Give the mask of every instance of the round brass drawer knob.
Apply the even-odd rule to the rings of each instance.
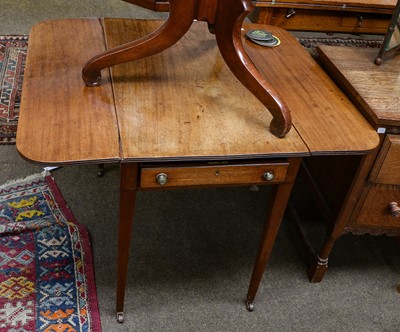
[[[160,185],[162,186],[166,184],[168,180],[168,178],[167,174],[163,173],[158,173],[160,174],[157,174],[156,178],[156,182]]]
[[[400,207],[399,207],[397,202],[392,202],[390,203],[389,204],[389,205],[392,217],[396,218],[400,217]]]
[[[272,181],[274,178],[274,172],[272,171],[268,171],[263,173],[263,178],[267,181]]]

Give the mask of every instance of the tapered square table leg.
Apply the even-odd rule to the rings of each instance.
[[[129,255],[131,238],[133,221],[136,199],[138,176],[138,164],[132,163],[121,163],[120,186],[120,210],[118,236],[118,247],[117,270],[117,299],[116,303],[117,317],[118,322],[122,323],[124,319],[123,310],[127,276]]]
[[[262,234],[258,252],[254,266],[247,295],[247,308],[250,312],[254,309],[253,302],[260,284],[263,274],[267,264],[283,217],[294,183],[301,162],[301,158],[289,158],[289,166],[286,180],[283,182],[277,185],[271,202],[268,216]]]

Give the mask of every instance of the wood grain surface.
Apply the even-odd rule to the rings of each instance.
[[[238,165],[232,164],[192,166],[185,166],[181,167],[177,166],[163,167],[146,167],[141,169],[140,188],[154,188],[183,187],[230,185],[266,184],[267,185],[281,183],[285,180],[288,166],[288,162],[266,162],[268,163],[241,164]],[[167,182],[161,186],[156,180],[156,176],[161,173],[167,174]],[[271,180],[266,180],[263,176],[267,171],[274,176]]]
[[[99,19],[75,19],[73,20],[63,20],[45,21],[34,26],[30,34],[28,54],[22,92],[23,91],[17,137],[17,148],[21,155],[29,160],[47,164],[59,164],[98,161],[113,161],[120,160],[118,136],[118,130],[114,108],[114,102],[108,72],[104,73],[106,84],[97,88],[86,87],[81,78],[81,71],[84,64],[89,58],[105,49],[105,44]]]
[[[263,0],[259,0],[255,1],[255,6],[264,6],[268,4],[270,5],[277,6],[283,4],[287,7],[291,8],[292,5],[300,5],[304,8],[306,6],[313,7],[323,6],[323,9],[329,9],[330,6],[337,7],[336,10],[340,8],[344,11],[356,8],[359,10],[363,7],[382,9],[383,8],[387,9],[388,14],[392,10],[396,4],[397,0],[385,0],[381,1],[373,0],[287,0],[283,1]]]
[[[272,118],[268,111],[235,77],[227,67],[219,52],[214,36],[208,32],[207,23],[195,22],[190,30],[178,43],[161,53],[148,58],[112,67],[112,75],[121,139],[123,159],[131,161],[172,160],[229,159],[260,157],[274,157],[290,155],[308,155],[308,150],[296,130],[290,131],[285,138],[276,138],[269,130],[269,125]],[[108,47],[111,48],[147,34],[157,28],[161,22],[114,19],[105,19],[104,23]]]
[[[283,1],[269,0],[252,0],[253,4],[258,7],[271,6],[276,7],[283,6],[291,8],[296,8],[296,5],[304,7],[306,6],[318,8],[319,7],[324,6],[324,8],[335,7],[335,10],[341,9],[344,11],[356,8],[359,10],[364,7],[382,9],[386,9],[386,13],[391,13],[396,3],[396,0],[385,0],[381,1],[373,0],[287,0]],[[164,0],[123,0],[142,7],[156,11],[168,11],[168,1]]]
[[[302,48],[297,40],[287,31],[271,26],[261,26],[253,25],[246,28],[266,28],[281,40],[281,45],[274,48],[263,48],[247,40],[245,47],[250,56],[261,71],[284,99],[291,111],[293,124],[308,147],[312,155],[335,154],[351,154],[364,152],[375,148],[380,142],[377,134],[351,102],[310,55]]]
[[[371,172],[370,180],[377,183],[388,184],[392,184],[396,185],[400,184],[400,137],[397,135],[387,135],[378,155],[377,159]]]
[[[400,203],[400,186],[396,185],[373,184],[373,185],[370,189],[361,209],[355,221],[349,225],[352,227],[369,228],[374,228],[380,230],[380,233],[384,233],[386,228],[398,229],[400,225],[400,221],[399,218],[395,218],[391,215],[390,204],[392,202]]]
[[[255,64],[285,100],[292,114],[294,127],[285,138],[278,138],[271,134],[268,127],[272,117],[265,108],[230,72],[219,53],[214,36],[209,33],[205,22],[195,22],[190,30],[177,44],[161,53],[141,60],[112,67],[112,83],[106,69],[103,73],[104,83],[99,87],[86,87],[80,75],[84,62],[97,53],[143,36],[156,29],[163,22],[148,20],[106,19],[102,23],[97,19],[66,19],[43,22],[35,26],[31,33],[21,109],[20,125],[17,137],[17,147],[20,153],[29,160],[47,164],[80,163],[121,160],[126,161],[197,160],[243,159],[332,154],[363,154],[373,149],[378,143],[378,135],[351,103],[311,57],[289,33],[271,26],[248,25],[244,29],[267,28],[281,39],[281,45],[274,48],[264,48],[246,41],[244,46]]]
[[[400,57],[393,57],[386,59],[379,67],[373,63],[379,51],[378,49],[368,48],[328,46],[320,46],[318,50],[322,63],[326,66],[338,83],[341,86],[346,90],[353,99],[354,103],[358,105],[360,109],[371,121],[374,126],[400,126],[400,88],[399,79]]]

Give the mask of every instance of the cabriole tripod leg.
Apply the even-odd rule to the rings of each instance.
[[[272,114],[273,118],[270,124],[270,130],[276,137],[283,137],[290,131],[292,123],[290,112],[286,104],[282,98],[259,71],[247,53],[243,45],[241,33],[242,29],[242,24],[247,15],[253,8],[252,2],[248,0],[239,0],[235,1],[229,0],[219,0],[214,27],[215,34],[219,49],[226,63],[232,72],[241,82],[267,109]]]
[[[82,70],[82,77],[87,86],[99,86],[101,83],[101,70],[112,66],[147,57],[158,53],[168,48],[176,43],[189,29],[193,22],[196,6],[196,1],[178,0],[169,0],[169,15],[167,19],[161,27],[148,35],[133,41],[108,50],[97,55],[88,60]]]

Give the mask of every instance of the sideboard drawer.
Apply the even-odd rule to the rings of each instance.
[[[355,11],[345,12],[341,10],[323,10],[324,6],[312,8],[303,5],[303,9],[298,4],[294,6],[286,2],[285,8],[272,6],[268,7],[259,7],[249,15],[250,20],[257,23],[273,25],[280,27],[287,30],[308,31],[314,31],[360,33],[385,34],[392,14],[386,13],[383,14],[374,12],[372,8],[365,9],[360,12]]]
[[[378,155],[377,159],[371,172],[370,180],[374,183],[391,184],[400,184],[400,135],[387,135]]]
[[[377,14],[358,13],[360,14],[349,15],[343,16],[341,22],[341,26],[344,27],[355,30],[370,29],[374,31],[386,31],[388,27],[388,16],[376,15]]]
[[[279,183],[285,180],[288,165],[287,161],[277,163],[228,164],[189,166],[142,167],[141,171],[139,188],[147,188],[180,187],[218,185],[267,184]]]
[[[398,203],[400,206],[400,186],[392,185],[374,184],[370,189],[359,213],[357,218],[352,226],[369,227],[382,229],[387,228],[400,228],[400,208],[397,210],[395,205],[392,212],[390,204],[393,203]],[[393,211],[394,217],[392,214]]]

